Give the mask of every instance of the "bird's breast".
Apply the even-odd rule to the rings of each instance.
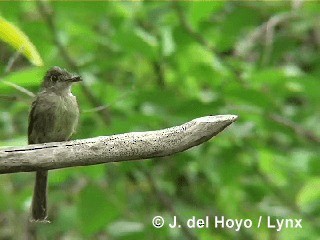
[[[55,126],[55,130],[57,135],[61,134],[61,137],[69,138],[75,130],[76,127],[78,122],[79,112],[79,111],[76,99],[74,96],[61,96],[57,102],[56,103],[56,116],[60,116],[56,119]]]

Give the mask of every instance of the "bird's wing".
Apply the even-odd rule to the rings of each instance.
[[[55,111],[56,107],[54,102],[50,101],[51,99],[40,94],[37,98],[32,104],[31,110],[29,115],[28,138],[28,142],[29,144],[49,142],[50,140],[46,135],[53,131],[55,122]]]
[[[36,120],[36,116],[34,114],[35,110],[36,100],[32,102],[31,109],[29,114],[29,118],[28,133],[28,144],[34,144],[35,142],[33,140],[31,135],[34,124],[34,123]]]

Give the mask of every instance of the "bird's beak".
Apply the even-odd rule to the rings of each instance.
[[[81,77],[79,76],[74,76],[74,77],[67,79],[67,81],[72,82],[77,82],[82,81]]]

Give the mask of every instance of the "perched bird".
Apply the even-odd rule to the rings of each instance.
[[[28,137],[28,143],[32,144],[67,141],[75,131],[78,123],[79,115],[79,110],[76,98],[71,92],[72,83],[81,81],[80,76],[76,76],[63,69],[56,66],[47,71],[44,77],[41,90],[32,104],[29,116]],[[47,184],[48,170],[40,170],[36,172],[36,177],[32,202],[31,211],[32,216],[30,220],[35,221],[48,222],[47,217]]]

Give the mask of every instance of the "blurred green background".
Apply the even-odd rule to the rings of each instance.
[[[39,90],[41,79],[47,69],[55,65],[80,73],[84,80],[84,86],[76,85],[73,89],[82,111],[80,124],[74,139],[86,138],[135,131],[148,131],[174,126],[201,116],[223,114],[237,114],[239,119],[215,139],[187,151],[166,158],[54,170],[49,172],[49,217],[52,223],[38,226],[32,234],[41,239],[281,239],[320,239],[320,127],[320,50],[320,3],[294,0],[283,2],[192,2],[188,3],[156,2],[1,2],[0,51],[0,147],[27,145],[28,110],[33,99],[31,95]],[[27,222],[34,181],[34,173],[0,174],[0,239],[22,239],[31,234]],[[175,215],[183,222],[194,216],[202,218],[208,215],[211,219],[210,228],[198,229],[181,228],[172,229],[166,226],[158,230],[152,226],[152,217],[162,215],[168,223]],[[213,221],[214,216],[236,219],[251,219],[254,226],[237,231],[231,228],[214,228]],[[266,216],[275,224],[276,219],[302,219],[302,229],[285,228],[279,231],[267,227]],[[15,31],[5,27],[5,23],[21,30],[18,34],[25,34],[28,38],[9,38]],[[44,67],[31,52],[23,54],[18,52],[28,50],[33,45],[43,61]],[[262,226],[257,228],[258,216],[263,216]]]

